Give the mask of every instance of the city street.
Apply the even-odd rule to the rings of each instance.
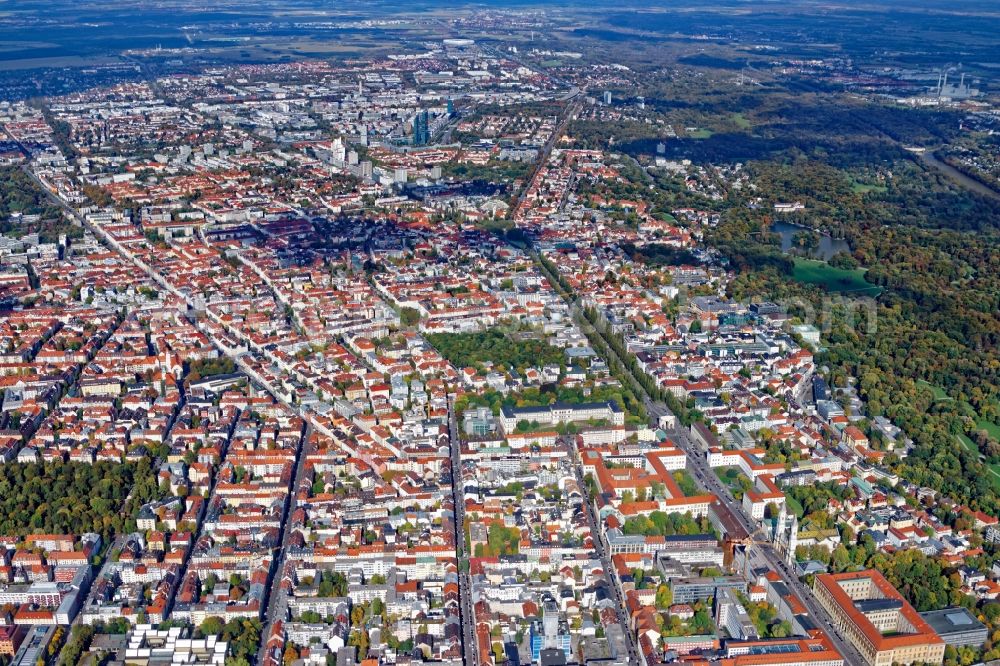
[[[777,572],[780,577],[803,603],[817,625],[823,627],[834,646],[844,657],[847,664],[860,664],[865,663],[859,652],[834,628],[829,615],[816,601],[811,590],[799,580],[794,571],[790,571],[783,557],[769,543],[755,543],[747,548],[747,554],[755,568],[762,568]],[[734,499],[728,488],[720,480],[708,464],[706,457],[691,440],[686,429],[678,428],[667,433],[669,437],[687,456],[688,468],[701,486],[717,496],[721,502],[725,503],[750,535],[757,531],[751,520],[743,512],[742,504]]]
[[[990,62],[1000,45],[1000,16],[986,3],[896,1],[877,13],[792,1],[734,13],[713,6],[451,3],[436,10],[378,5],[205,7],[181,3],[140,12],[58,1],[11,4],[0,101],[0,476],[7,616],[0,634],[1,666],[58,666],[116,660],[246,665],[663,666],[670,664],[812,666],[990,661],[1000,621],[991,611],[1000,585],[1000,465],[998,312],[1000,237],[1000,79]]]
[[[449,396],[449,438],[451,450],[452,482],[455,511],[454,516],[454,529],[457,560],[459,564],[459,586],[463,653],[466,666],[477,666],[478,662],[477,643],[475,637],[475,618],[471,592],[471,580],[467,568],[469,554],[465,552],[465,542],[464,533],[465,517],[463,493],[462,470],[457,422],[457,418],[454,407],[454,394]]]
[[[630,663],[640,663],[639,655],[634,635],[630,629],[627,615],[625,611],[625,601],[617,580],[610,557],[605,547],[600,524],[595,514],[594,507],[589,501],[584,501],[587,517],[593,539],[595,552],[600,559],[616,605],[618,620],[622,627],[626,641],[629,654]],[[581,470],[581,463],[575,446],[570,444],[574,470],[577,481],[581,489],[587,489]]]
[[[281,544],[274,554],[276,562],[272,563],[270,588],[267,596],[268,600],[261,637],[261,646],[258,652],[258,663],[263,659],[271,627],[275,621],[288,619],[288,598],[281,586],[287,555],[287,548],[292,531],[290,517],[295,507],[296,493],[307,470],[306,460],[309,435],[311,430],[307,421],[300,441],[291,488],[284,507],[281,525]]]

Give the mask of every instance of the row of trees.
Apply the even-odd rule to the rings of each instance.
[[[710,159],[712,149],[741,151],[753,180],[772,199],[807,201],[807,215],[800,221],[847,239],[854,252],[836,259],[839,266],[869,265],[868,281],[886,288],[877,307],[877,331],[850,324],[846,308],[833,309],[834,325],[819,361],[830,366],[836,383],[855,375],[871,415],[885,415],[901,426],[917,446],[905,462],[890,456],[889,463],[911,481],[941,490],[978,508],[1000,511],[994,477],[978,461],[980,451],[990,463],[1000,462],[1000,442],[991,436],[989,424],[1000,424],[1000,357],[1000,236],[996,202],[967,191],[906,155],[896,142],[938,141],[954,136],[955,114],[914,111],[861,104],[815,92],[798,96],[794,106],[782,95],[769,96],[754,113],[755,132],[767,135],[768,147],[756,153],[751,140],[723,148],[710,139],[698,143],[698,160]],[[741,192],[732,191],[714,207],[723,211],[723,223],[709,234],[709,243],[722,249],[742,274],[730,288],[736,298],[803,299],[822,313],[823,291],[790,281],[794,266],[769,230],[769,206],[751,208]],[[583,183],[596,193],[638,197],[666,210],[682,204],[666,182],[649,191],[649,177],[624,168],[620,192],[603,192],[601,183]],[[670,396],[663,395],[650,379],[629,369],[633,377],[653,399],[664,399],[686,425],[693,417]],[[624,361],[632,365],[597,313],[586,312],[587,319]],[[624,128],[572,126],[581,134],[608,132],[625,139],[626,153],[635,148]],[[563,293],[572,293],[551,262],[543,261],[543,269]],[[656,138],[637,124],[632,130],[651,154]],[[940,401],[918,379],[942,388],[952,400]],[[957,435],[967,435],[979,450],[969,452],[959,445]],[[951,229],[980,230],[975,237]],[[730,106],[719,106],[718,114],[731,114]],[[858,182],[877,183],[873,187],[856,186]]]
[[[696,413],[687,409],[673,394],[663,390],[650,375],[642,371],[635,356],[627,351],[622,338],[611,330],[605,317],[594,308],[587,308],[584,312],[584,319],[597,331],[597,336],[591,336],[590,339],[596,350],[609,360],[610,366],[618,369],[624,384],[631,384],[651,398],[665,403],[684,425],[689,425],[699,417]],[[647,417],[647,412],[644,405],[636,399],[636,412],[644,421]]]
[[[966,434],[990,462],[1000,462],[1000,442],[991,439],[989,423],[998,424],[1000,374],[1000,283],[1000,219],[996,203],[965,191],[904,155],[898,142],[921,144],[945,142],[955,135],[958,120],[955,113],[894,108],[831,97],[802,82],[806,91],[792,97],[772,92],[739,106],[753,113],[756,137],[715,136],[700,142],[668,141],[668,155],[715,161],[758,160],[748,166],[759,191],[776,200],[804,200],[808,211],[797,221],[847,239],[854,252],[834,260],[839,267],[869,266],[868,280],[887,289],[877,305],[876,330],[851,324],[845,307],[833,307],[833,328],[823,339],[828,351],[818,355],[818,365],[829,365],[835,386],[854,376],[871,415],[888,415],[916,444],[908,459],[889,456],[886,462],[910,481],[935,488],[962,502],[996,515],[1000,507],[991,473],[956,438]],[[729,291],[737,299],[803,300],[822,313],[823,291],[791,281],[793,264],[769,233],[769,207],[749,208],[744,197],[732,191],[718,206],[724,210],[722,226],[710,233],[710,243],[723,250],[741,274]],[[914,550],[889,555],[877,552],[869,538],[863,536],[861,545],[803,549],[801,554],[826,561],[835,572],[868,565],[880,569],[919,610],[974,602],[961,594],[956,572]],[[977,609],[992,631],[982,656],[950,648],[945,658],[951,663],[972,663],[976,658],[993,659],[1000,655],[1000,607],[991,603]],[[623,150],[633,154],[651,154],[656,141],[636,123],[633,127],[585,128],[602,148],[611,134],[625,138]],[[819,516],[838,491],[819,487],[792,490],[808,515]],[[698,111],[711,118],[730,113],[731,107],[702,107]],[[948,396],[943,400],[918,379],[942,388]],[[713,126],[697,119],[689,125]],[[816,237],[802,236],[811,245]]]

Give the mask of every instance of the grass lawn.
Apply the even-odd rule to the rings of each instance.
[[[751,122],[741,113],[734,113],[731,117],[735,124],[742,129],[749,129],[751,126]]]
[[[960,443],[967,448],[970,452],[974,453],[978,453],[978,449],[974,442],[970,438],[963,434],[959,434],[957,437]]]
[[[687,138],[694,139],[705,139],[709,138],[714,134],[710,129],[700,128],[687,133]]]
[[[882,292],[882,288],[865,281],[864,276],[867,270],[862,268],[851,270],[836,268],[823,261],[798,258],[794,258],[795,264],[792,277],[801,282],[818,285],[830,292],[838,292],[867,293],[868,295],[875,296]]]
[[[992,438],[996,439],[1000,439],[1000,425],[980,418],[977,422],[977,428],[987,431]]]
[[[795,499],[789,495],[786,495],[786,502],[788,510],[793,513],[800,519],[804,516],[804,509],[800,503]]]
[[[859,194],[864,194],[869,192],[873,192],[883,193],[887,191],[887,187],[873,184],[867,184],[853,181],[851,185],[852,192]]]
[[[924,380],[917,380],[917,384],[923,387],[929,388],[933,393],[935,400],[940,401],[952,400],[952,398],[947,394],[943,388],[929,383]]]
[[[720,480],[727,485],[732,486],[735,482],[735,480],[739,473],[736,467],[728,466],[723,466],[721,467],[714,467],[713,471]]]
[[[997,490],[1000,490],[1000,464],[987,464],[986,467],[990,473],[990,479]],[[974,454],[979,455],[979,449],[970,438],[963,434],[955,436],[961,444]],[[979,421],[981,427],[984,422]],[[995,429],[996,425],[990,423]]]
[[[1000,490],[1000,464],[995,463],[993,464],[987,464],[986,467],[990,473],[990,479],[997,490]],[[974,454],[979,455],[979,449],[972,440],[964,434],[960,434],[956,436],[961,445]],[[981,420],[977,422],[977,427],[987,430],[993,437],[997,437],[997,433],[1000,433],[1000,427],[991,422]]]

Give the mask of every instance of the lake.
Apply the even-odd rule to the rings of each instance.
[[[837,239],[820,233],[819,247],[811,252],[809,256],[827,261],[839,252],[851,253],[849,244],[844,239]],[[776,221],[771,224],[770,231],[781,235],[781,252],[789,252],[793,245],[794,236],[808,228],[781,221]]]

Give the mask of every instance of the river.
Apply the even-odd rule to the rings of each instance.
[[[851,253],[849,245],[845,240],[831,237],[825,234],[819,234],[819,246],[810,253],[811,257],[827,261],[839,252]],[[782,221],[774,221],[770,227],[770,232],[779,234],[781,238],[781,250],[786,253],[790,251],[794,243],[794,236],[798,233],[804,231],[810,231],[808,228]]]
[[[995,200],[1000,201],[1000,193],[980,181],[973,178],[965,174],[948,164],[940,160],[930,151],[919,152],[915,152],[920,161],[926,165],[938,170],[950,178],[966,188]]]

